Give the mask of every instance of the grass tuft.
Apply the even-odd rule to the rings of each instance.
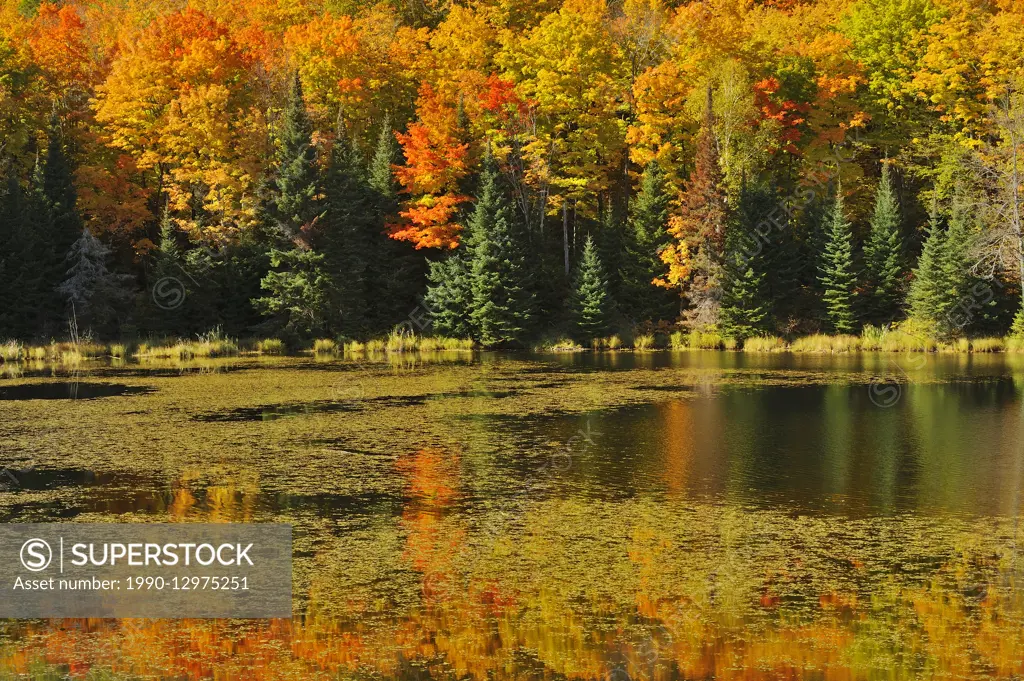
[[[788,346],[785,340],[776,336],[754,336],[746,339],[743,343],[743,352],[782,352],[787,350]]]
[[[792,352],[802,353],[835,354],[854,352],[860,349],[861,341],[860,337],[849,335],[835,335],[815,334],[810,336],[799,338],[794,341],[790,348]]]
[[[655,338],[653,334],[641,334],[634,338],[633,346],[635,351],[645,352],[654,348],[655,344]]]
[[[318,355],[331,355],[336,354],[338,350],[338,346],[337,342],[329,338],[322,338],[314,341],[312,349],[313,354]]]

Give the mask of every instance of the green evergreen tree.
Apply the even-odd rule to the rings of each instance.
[[[473,302],[470,318],[477,339],[485,346],[522,345],[530,333],[533,321],[535,301],[529,283],[529,268],[527,264],[524,235],[514,220],[512,208],[500,185],[500,176],[494,159],[488,155],[480,180],[480,191],[470,223],[472,238],[472,262],[471,266]]]
[[[473,281],[468,246],[462,245],[458,249],[439,260],[430,263],[427,278],[429,283],[425,297],[425,302],[432,318],[433,330],[440,334],[461,338],[469,338],[475,335],[470,316],[473,308]]]
[[[851,333],[856,330],[857,322],[855,312],[856,290],[856,274],[854,270],[853,251],[853,238],[849,222],[845,218],[841,193],[841,188],[836,194],[833,206],[826,223],[826,240],[819,267],[819,279],[823,292],[826,320],[830,329],[837,333]]]
[[[722,330],[730,337],[740,340],[769,331],[772,319],[772,305],[769,281],[769,257],[771,245],[770,237],[759,232],[763,219],[774,207],[774,194],[765,187],[743,185],[737,207],[732,216],[726,239],[723,274],[723,293],[720,312]]]
[[[270,318],[269,330],[279,333],[285,341],[294,347],[300,343],[322,335],[331,335],[337,331],[338,322],[334,304],[334,282],[325,264],[325,256],[308,249],[296,248],[288,251],[273,249],[270,254],[270,264],[274,269],[263,278],[261,287],[268,294],[253,301],[255,308]]]
[[[583,343],[608,335],[613,311],[613,300],[609,294],[607,280],[595,244],[589,235],[585,243],[580,263],[577,270],[570,299],[570,317],[575,337]]]
[[[368,177],[370,186],[376,194],[377,205],[373,213],[376,226],[371,250],[373,254],[368,263],[367,277],[374,292],[368,310],[369,326],[379,332],[407,321],[413,313],[420,310],[421,304],[417,297],[424,288],[427,261],[406,243],[397,241],[386,236],[386,222],[398,212],[398,190],[392,167],[402,163],[402,153],[389,121],[384,120],[369,167]]]
[[[653,280],[663,274],[664,266],[659,257],[659,250],[670,241],[667,229],[671,197],[669,192],[666,174],[657,161],[651,161],[644,170],[639,192],[630,205],[630,215],[622,246],[622,261],[619,272],[622,284],[618,301],[621,309],[638,321],[650,320],[654,321],[674,319],[678,315],[679,297],[677,293],[654,285]]]
[[[909,309],[911,318],[924,322],[934,327],[942,313],[943,305],[943,297],[942,264],[945,260],[945,240],[936,203],[933,201],[926,237],[915,268],[908,296]]]
[[[944,337],[959,335],[967,330],[977,314],[973,307],[978,302],[972,300],[969,294],[974,278],[971,273],[970,254],[974,239],[968,207],[963,196],[958,194],[954,200],[945,236],[945,241],[939,265],[941,280],[940,308],[937,322],[939,334]]]
[[[379,217],[375,212],[377,207],[376,196],[367,176],[365,164],[357,146],[341,133],[335,143],[324,182],[325,212],[315,233],[314,245],[327,256],[326,263],[334,278],[337,303],[341,316],[343,333],[353,336],[368,332],[370,300],[374,294],[370,270],[374,241],[381,239]]]
[[[903,295],[904,249],[900,223],[900,211],[888,164],[882,167],[882,173],[876,196],[875,206],[870,225],[870,233],[864,248],[866,275],[871,288],[871,294],[868,311],[871,318],[877,323],[885,323],[893,320],[898,314]]]
[[[316,165],[316,151],[312,144],[313,127],[306,110],[300,77],[296,72],[283,116],[279,136],[276,171],[273,182],[272,212],[276,225],[287,239],[297,238],[314,223],[320,213],[320,208],[317,204],[318,172]]]

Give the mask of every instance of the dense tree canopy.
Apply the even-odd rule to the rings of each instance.
[[[968,333],[981,316],[957,325],[936,323],[935,309],[951,310],[970,289],[965,281],[948,285],[943,303],[933,303],[926,278],[962,266],[1011,302],[993,306],[984,323],[1007,328],[1022,299],[1021,156],[1024,146],[1024,4],[1016,0],[710,0],[699,2],[578,0],[382,2],[180,0],[151,4],[112,0],[0,1],[0,287],[32,292],[0,306],[0,337],[51,334],[63,327],[66,310],[54,288],[64,279],[69,251],[85,227],[110,253],[105,265],[137,299],[109,309],[102,332],[174,332],[149,302],[155,283],[172,277],[187,282],[189,319],[252,333],[291,310],[293,332],[376,333],[408,317],[430,286],[441,326],[468,333],[467,315],[447,308],[475,297],[469,228],[480,196],[502,206],[500,223],[522,254],[501,254],[501,240],[484,240],[494,263],[512,262],[509,284],[535,292],[532,329],[572,329],[573,273],[600,257],[616,324],[665,323],[742,328],[743,334],[825,329],[856,330],[858,319],[883,324],[926,312],[945,334]],[[842,185],[842,209],[820,210]],[[525,341],[515,324],[494,339]],[[499,177],[480,177],[485,158],[492,158]]]

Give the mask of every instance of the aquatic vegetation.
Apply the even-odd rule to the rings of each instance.
[[[0,361],[7,362],[14,362],[19,360],[22,356],[24,352],[24,347],[19,341],[9,340],[0,344]]]
[[[654,334],[642,334],[636,336],[633,341],[633,346],[634,350],[642,352],[648,351],[654,348],[655,344],[655,338]]]
[[[276,338],[258,340],[255,347],[257,353],[271,355],[280,355],[286,353],[286,347],[283,340]]]
[[[788,350],[788,345],[784,339],[774,336],[757,336],[744,339],[742,349],[746,352],[782,352]]]
[[[834,354],[855,352],[860,349],[860,338],[850,335],[834,335],[816,334],[803,337],[795,339],[790,347],[791,351],[797,353],[811,353]]]
[[[725,341],[719,332],[713,331],[694,330],[689,333],[686,346],[693,349],[711,350],[716,349],[725,349]]]
[[[585,348],[569,338],[562,338],[558,339],[544,341],[534,349],[538,352],[549,352],[562,353],[583,352]]]
[[[984,353],[1001,352],[1005,350],[1005,344],[1004,339],[995,337],[986,337],[984,338],[975,338],[970,341],[970,350],[973,352]]]
[[[322,338],[315,341],[312,348],[312,353],[318,355],[330,355],[338,353],[338,345],[335,340],[327,338]]]

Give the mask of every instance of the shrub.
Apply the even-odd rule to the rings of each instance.
[[[1018,335],[1007,336],[1004,342],[1005,352],[1024,352],[1024,336]]]
[[[325,338],[314,340],[312,351],[315,355],[327,355],[336,354],[338,347],[337,343],[333,339]]]
[[[128,356],[128,350],[126,345],[122,344],[112,344],[110,347],[110,353],[111,357],[120,359]]]
[[[971,351],[981,353],[987,353],[1000,352],[1004,351],[1005,347],[1003,339],[995,337],[986,337],[972,340],[970,344],[971,346]]]
[[[784,339],[774,336],[755,336],[746,339],[743,343],[743,351],[748,352],[784,352],[788,347]]]
[[[256,344],[256,351],[261,354],[276,355],[283,354],[285,351],[285,344],[283,340],[275,338],[259,340]]]
[[[386,349],[387,345],[386,341],[383,339],[372,339],[365,344],[365,351],[372,353],[381,353]]]
[[[606,345],[609,350],[617,350],[621,348],[623,344],[622,340],[620,336],[616,334],[617,335],[613,335],[606,339]]]
[[[739,344],[737,339],[729,337],[724,339],[722,345],[725,350],[736,350]]]
[[[344,344],[344,352],[347,354],[354,354],[363,353],[366,349],[366,345],[358,341],[352,341]]]
[[[655,339],[653,334],[643,334],[636,337],[633,344],[634,350],[643,352],[651,350],[654,347]]]

